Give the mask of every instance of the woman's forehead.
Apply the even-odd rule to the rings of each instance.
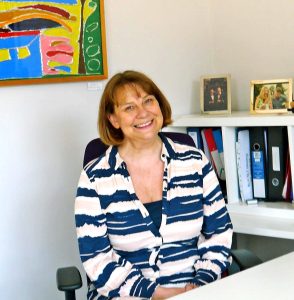
[[[143,97],[148,94],[143,88],[143,87],[137,84],[131,83],[130,84],[126,84],[118,88],[117,89],[115,93],[115,98],[116,102],[124,102],[126,101],[128,97],[132,96],[139,97]]]

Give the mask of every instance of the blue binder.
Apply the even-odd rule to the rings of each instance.
[[[191,136],[195,144],[196,148],[203,150],[203,144],[201,134],[200,128],[196,127],[188,127],[187,129],[187,133]]]
[[[220,128],[216,128],[218,129],[213,129],[213,135],[218,151],[221,160],[223,171],[225,173],[224,153],[223,146],[222,133]]]

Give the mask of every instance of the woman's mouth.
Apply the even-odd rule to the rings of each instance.
[[[152,124],[153,120],[149,121],[144,123],[138,124],[133,127],[137,128],[144,128],[150,126]]]

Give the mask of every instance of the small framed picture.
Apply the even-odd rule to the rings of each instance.
[[[288,108],[290,108],[292,100],[292,78],[288,79],[264,80],[254,80],[250,82],[251,91],[250,92],[250,113],[286,113]]]
[[[200,99],[201,113],[214,114],[231,114],[231,78],[229,74],[223,74],[221,75],[202,76],[200,80]]]

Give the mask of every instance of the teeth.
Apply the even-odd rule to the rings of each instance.
[[[144,124],[135,125],[136,128],[140,128],[150,125],[152,121],[148,121],[150,122],[142,123]]]

